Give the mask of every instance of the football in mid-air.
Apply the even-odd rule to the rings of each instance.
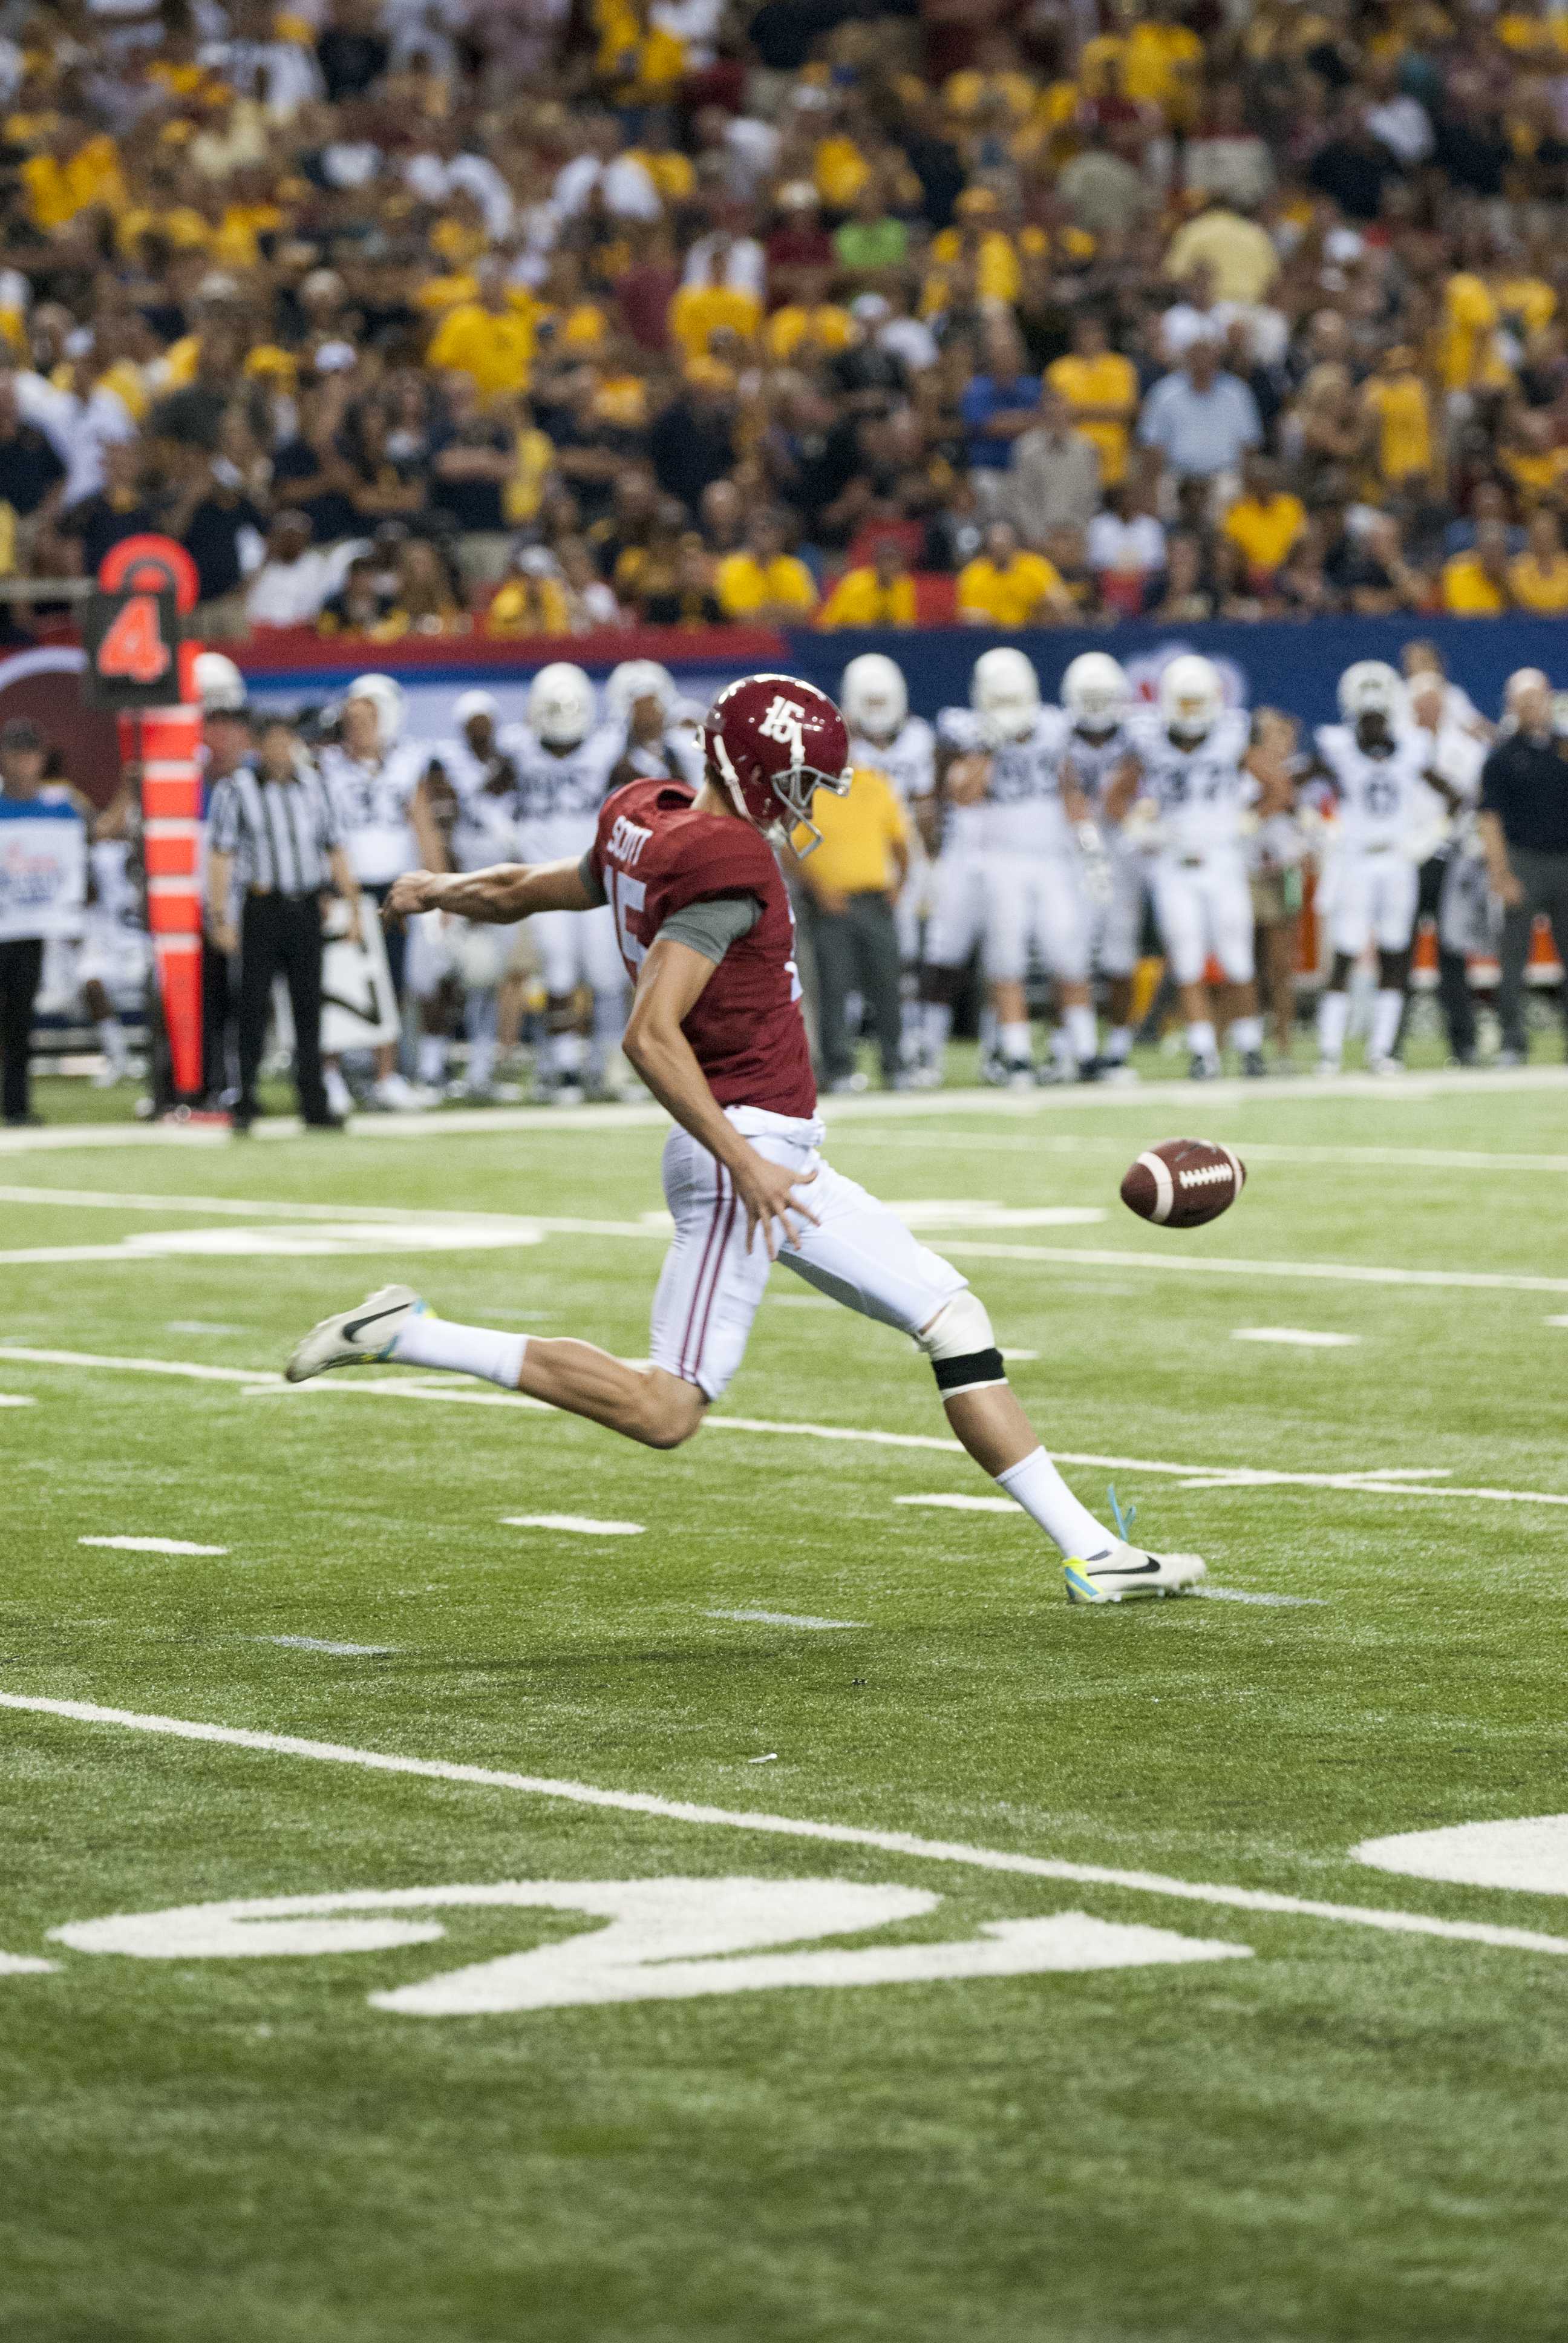
[[[1121,1201],[1140,1217],[1160,1224],[1181,1228],[1199,1226],[1218,1217],[1237,1200],[1246,1181],[1245,1166],[1231,1148],[1191,1138],[1163,1141],[1141,1152],[1129,1168],[1121,1185]]]

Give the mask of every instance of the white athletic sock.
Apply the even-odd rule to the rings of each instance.
[[[1133,1038],[1131,1026],[1122,1025],[1111,1028],[1105,1040],[1103,1054],[1108,1061],[1114,1064],[1123,1064],[1130,1057]]]
[[[1337,1065],[1342,1059],[1349,1016],[1350,1003],[1348,991],[1327,990],[1320,996],[1317,1012],[1317,1034],[1320,1057]]]
[[[1097,1029],[1093,1009],[1086,1003],[1067,1007],[1063,1013],[1063,1022],[1072,1054],[1081,1066],[1093,1060],[1097,1053]]]
[[[574,1031],[551,1034],[548,1045],[548,1061],[551,1070],[558,1075],[575,1080],[581,1071],[583,1052],[582,1036]]]
[[[1042,1445],[1016,1464],[996,1476],[999,1485],[1035,1520],[1068,1558],[1089,1560],[1109,1552],[1117,1542],[1113,1533],[1105,1529],[1071,1493]]]
[[[1392,1055],[1398,1034],[1404,1000],[1403,990],[1381,989],[1375,994],[1371,1037],[1371,1056],[1377,1060],[1386,1059]]]
[[[446,1080],[448,1045],[445,1036],[426,1034],[419,1037],[417,1051],[417,1071],[420,1081],[429,1087],[441,1087]]]
[[[1263,1034],[1261,1016],[1255,1015],[1234,1020],[1231,1027],[1230,1039],[1236,1049],[1244,1053],[1250,1053],[1261,1049]]]
[[[1001,1053],[1010,1063],[1028,1062],[1032,1057],[1032,1043],[1030,1027],[1027,1020],[1017,1021],[1003,1021],[999,1024],[998,1033]]]
[[[1053,1030],[1050,1038],[1050,1044],[1053,1062],[1060,1071],[1066,1071],[1071,1069],[1076,1061],[1067,1025],[1059,1023]]]
[[[492,1382],[508,1390],[517,1390],[528,1342],[527,1336],[446,1322],[432,1314],[414,1312],[393,1342],[390,1356],[398,1363],[471,1374]]]
[[[932,1061],[940,1061],[946,1049],[950,1038],[953,1014],[952,1007],[947,1002],[929,1001],[924,1004],[922,1023],[925,1047]]]
[[[97,1021],[96,1029],[105,1055],[111,1068],[117,1072],[124,1071],[127,1058],[127,1045],[124,1030],[118,1018],[111,1014]]]
[[[1188,1024],[1186,1037],[1189,1050],[1195,1057],[1210,1058],[1216,1054],[1217,1047],[1215,1030],[1212,1022],[1207,1020],[1197,1020]]]

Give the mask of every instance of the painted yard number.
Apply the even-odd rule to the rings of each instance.
[[[374,2007],[418,2016],[464,2016],[770,1990],[1025,1975],[1248,1957],[1249,1946],[1183,1936],[1161,1928],[1106,1923],[1078,1913],[985,1923],[970,1939],[797,1950],[811,1939],[860,1935],[928,1915],[941,1899],[926,1890],[830,1879],[674,1878],[609,1881],[523,1881],[220,1902],[71,1924],[53,1931],[54,1939],[82,1952],[175,1961],[373,1952],[437,1941],[445,1935],[441,1908],[501,1906],[582,1914],[601,1924],[569,1937],[368,1995]]]

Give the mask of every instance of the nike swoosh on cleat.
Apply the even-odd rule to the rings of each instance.
[[[351,1342],[357,1340],[365,1328],[409,1307],[407,1303],[400,1302],[346,1323],[343,1329],[343,1339]]]
[[[1085,1568],[1084,1575],[1091,1578],[1105,1575],[1128,1576],[1144,1574],[1157,1574],[1163,1565],[1156,1559],[1148,1558],[1142,1565],[1136,1566],[1119,1564],[1112,1564],[1101,1570]]]

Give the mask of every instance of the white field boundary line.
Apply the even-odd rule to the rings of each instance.
[[[1188,1121],[1194,1102],[1189,1082],[1175,1079],[1133,1086],[1082,1085],[1019,1095],[987,1088],[823,1100],[819,1108],[829,1126],[863,1121],[934,1119],[970,1113],[1012,1121],[1067,1112],[1180,1106]],[[1265,1088],[1241,1080],[1206,1084],[1201,1103],[1209,1115],[1222,1107],[1294,1104],[1340,1099],[1386,1107],[1462,1095],[1545,1091],[1568,1088],[1568,1068],[1545,1066],[1415,1074],[1394,1086],[1372,1076],[1352,1073],[1324,1081],[1279,1081]],[[422,1116],[355,1115],[346,1128],[354,1140],[410,1140],[528,1133],[542,1138],[578,1133],[666,1128],[668,1118],[653,1103],[579,1108],[456,1110]],[[232,1137],[222,1126],[82,1122],[0,1132],[0,1156],[105,1148],[225,1148]],[[256,1124],[250,1142],[297,1140],[303,1129],[294,1118],[268,1116]]]
[[[904,1833],[716,1806],[460,1763],[417,1758],[297,1736],[134,1712],[95,1704],[0,1691],[0,1706],[89,1725],[106,1725],[156,1736],[223,1745],[384,1773],[467,1785],[703,1827],[729,1828],[787,1838],[868,1848],[903,1858],[1117,1889],[1262,1914],[1312,1918],[1381,1931],[1568,1956],[1568,1937],[1483,1922],[1445,1920],[1432,1916],[1306,1898],[1269,1891],[1040,1856]]]
[[[433,1384],[411,1376],[332,1375],[291,1387],[276,1371],[0,1344],[0,1362],[135,1373],[238,1386],[242,1396],[276,1396],[296,1402],[334,1393],[511,1409],[551,1415],[561,1413],[532,1396],[453,1383]],[[1447,1468],[1392,1467],[1313,1473],[1271,1467],[1214,1466],[1052,1448],[1056,1461],[1073,1466],[1171,1476],[1191,1490],[1292,1486],[1397,1497],[1464,1497],[1482,1501],[1568,1506],[1568,1494],[1455,1485]],[[709,1413],[705,1428],[962,1455],[960,1443],[948,1437],[796,1421],[762,1419]],[[967,1499],[964,1509],[1005,1503],[1008,1513],[1019,1512],[1009,1501]],[[1412,1485],[1412,1475],[1442,1486]]]

